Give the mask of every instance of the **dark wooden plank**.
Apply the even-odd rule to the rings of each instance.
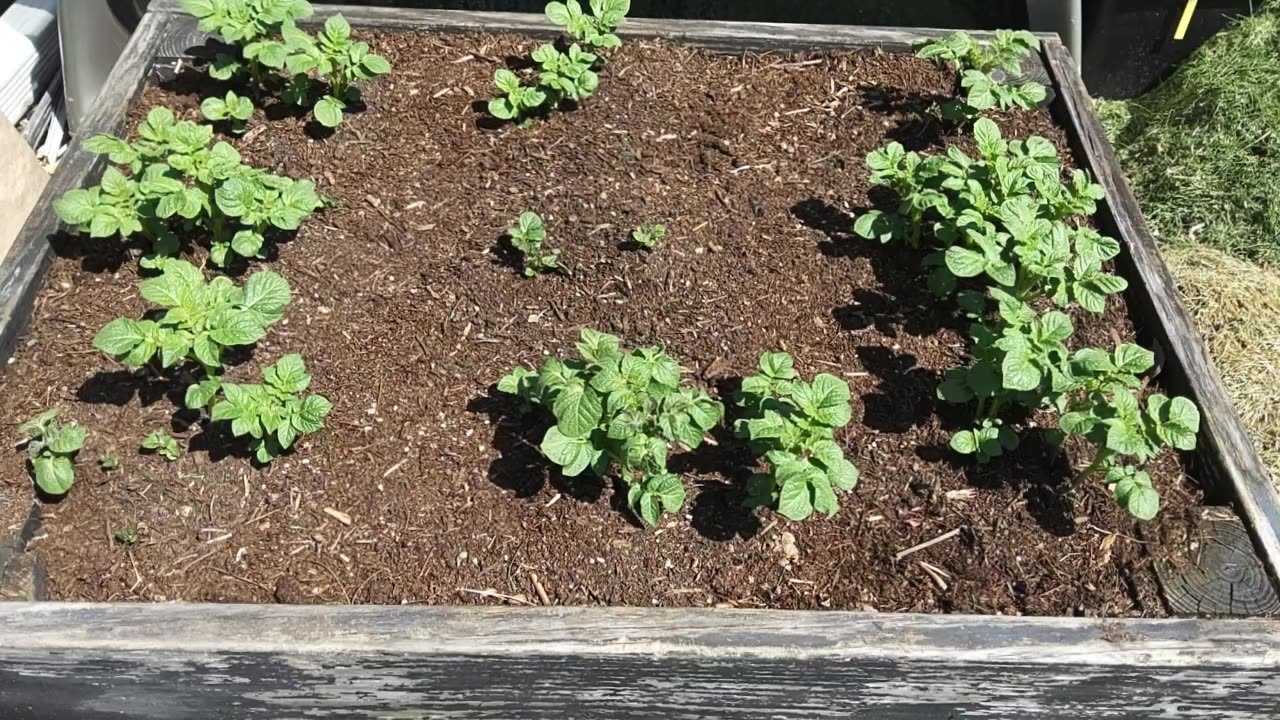
[[[136,31],[106,82],[100,95],[82,123],[79,135],[71,145],[32,211],[26,224],[0,265],[0,362],[6,362],[12,355],[19,337],[25,330],[36,294],[41,286],[51,255],[50,239],[58,232],[59,224],[52,210],[52,201],[69,190],[83,186],[105,165],[100,157],[80,151],[80,141],[85,137],[102,132],[117,132],[122,129],[126,110],[140,88],[156,46],[168,21],[166,15],[148,14]]]
[[[334,717],[475,718],[772,718],[900,720],[923,718],[1254,718],[1273,717],[1280,695],[1280,626],[1266,621],[1118,621],[719,610],[430,608],[22,603],[0,606],[0,716],[17,719]]]
[[[1229,398],[1202,339],[1182,302],[1175,282],[1145,222],[1141,208],[1129,186],[1072,59],[1062,43],[1052,39],[1045,43],[1045,54],[1065,112],[1092,170],[1107,192],[1104,211],[1113,220],[1130,262],[1130,306],[1146,319],[1143,329],[1154,335],[1165,356],[1164,380],[1173,382],[1179,391],[1190,394],[1200,407],[1202,420],[1198,454],[1208,460],[1231,497],[1242,511],[1272,579],[1280,577],[1280,497]]]
[[[891,51],[909,50],[919,43],[953,32],[945,29],[693,20],[651,18],[629,18],[618,33],[625,37],[662,37],[727,51],[878,47]],[[357,27],[427,29],[455,32],[513,32],[551,38],[558,33],[542,14],[525,13],[356,6],[337,4],[316,4],[316,18],[341,13]],[[152,0],[151,11],[184,15],[179,0]],[[970,31],[974,36],[985,39],[994,37],[991,31]],[[1041,40],[1054,36],[1040,32]]]

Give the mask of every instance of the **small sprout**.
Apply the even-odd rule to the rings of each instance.
[[[507,233],[513,246],[523,257],[523,271],[526,277],[532,277],[540,272],[551,271],[560,268],[558,249],[544,255],[543,244],[547,237],[545,226],[540,216],[533,212],[527,211],[521,214],[515,226],[508,228]]]
[[[176,439],[163,429],[159,429],[152,432],[145,437],[141,445],[142,451],[153,451],[170,461],[174,461],[181,457],[182,452]]]
[[[135,526],[129,526],[116,531],[113,536],[115,541],[123,545],[131,546],[139,543],[141,539],[141,534],[139,529]]]
[[[532,59],[540,65],[539,84],[552,99],[553,107],[561,98],[578,102],[592,95],[599,86],[599,77],[592,69],[598,58],[595,54],[585,51],[575,42],[566,53],[562,53],[553,44],[544,44],[532,53]]]
[[[633,230],[631,236],[634,242],[646,249],[652,250],[666,237],[666,229],[664,224],[644,224]]]
[[[1004,426],[1000,419],[985,419],[979,428],[960,431],[954,434],[950,442],[950,447],[959,454],[976,456],[980,464],[986,464],[991,460],[1017,448],[1019,444],[1018,435]]]
[[[101,469],[106,472],[119,468],[121,462],[113,449],[99,456],[98,462]]]
[[[27,449],[37,486],[48,495],[65,495],[74,483],[74,462],[76,454],[83,448],[86,435],[85,429],[76,424],[63,425],[56,421],[61,409],[54,407],[18,427],[18,431],[28,435]]]
[[[226,121],[232,133],[241,134],[245,131],[247,122],[253,117],[254,109],[252,101],[247,98],[239,96],[234,91],[228,91],[224,98],[212,97],[205,99],[201,105],[202,113],[206,119],[215,122]]]
[[[621,46],[621,40],[614,32],[624,23],[630,8],[630,0],[590,0],[591,15],[586,14],[578,0],[567,0],[547,3],[544,14],[551,22],[563,28],[565,33],[575,40],[584,43],[593,48],[615,48]]]
[[[488,107],[490,114],[499,119],[510,120],[527,124],[529,115],[535,111],[547,101],[547,94],[540,88],[522,85],[518,75],[507,69],[501,68],[495,71],[494,80],[497,87],[504,95],[490,100]]]

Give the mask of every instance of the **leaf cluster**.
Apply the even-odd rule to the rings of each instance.
[[[514,121],[524,126],[531,124],[533,115],[559,108],[563,102],[578,103],[594,94],[599,84],[599,77],[595,69],[603,60],[594,50],[621,47],[621,41],[614,32],[624,21],[630,6],[630,0],[591,0],[592,15],[585,13],[577,0],[548,3],[545,14],[549,20],[565,29],[566,34],[575,41],[565,46],[552,43],[543,44],[532,53],[531,58],[537,67],[536,82],[528,85],[517,73],[503,67],[495,71],[494,80],[500,94],[489,101],[488,110],[495,118]]]
[[[18,431],[28,436],[27,450],[37,486],[48,495],[62,495],[68,492],[74,482],[75,476],[74,462],[76,454],[84,447],[86,432],[84,428],[74,423],[63,425],[56,420],[61,410],[55,407],[47,410],[18,427]]]
[[[585,328],[577,345],[579,359],[548,358],[538,372],[519,367],[498,382],[499,391],[519,396],[529,403],[550,409],[557,422],[547,430],[540,445],[545,456],[559,466],[567,478],[589,471],[602,478],[616,463],[622,479],[628,486],[627,504],[645,523],[655,526],[663,512],[676,513],[684,503],[685,491],[679,477],[669,472],[667,461],[673,445],[696,450],[703,442],[704,435],[721,421],[724,407],[702,390],[682,383],[680,365],[658,345],[624,352],[619,338]]]
[[[762,354],[759,363],[759,373],[744,379],[737,404],[743,409],[735,423],[735,434],[748,440],[753,451],[768,462],[769,471],[753,475],[748,486],[748,504],[755,506],[775,506],[782,515],[794,520],[806,520],[815,510],[832,516],[840,509],[835,490],[851,491],[856,485],[860,473],[833,438],[835,431],[848,425],[852,418],[849,387],[843,380],[826,373],[818,374],[811,383],[800,379],[789,354],[780,352]]]
[[[201,104],[201,110],[204,117],[213,122],[226,122],[230,131],[237,135],[242,134],[246,129],[248,120],[252,118],[254,111],[253,102],[248,98],[240,96],[233,91],[228,91],[224,97],[208,97]]]
[[[174,461],[181,457],[182,451],[176,438],[163,429],[158,429],[148,434],[141,443],[141,450],[146,451],[152,451],[170,461]]]
[[[291,298],[291,291],[286,279],[271,271],[256,271],[240,288],[223,275],[206,282],[201,271],[186,261],[166,258],[160,263],[161,275],[143,281],[138,285],[141,296],[165,311],[152,319],[117,318],[106,325],[94,338],[93,345],[127,367],[139,368],[158,356],[161,368],[172,368],[184,362],[193,362],[203,369],[203,379],[187,388],[185,399],[188,408],[199,409],[207,406],[219,389],[224,348],[251,345],[265,337],[267,329],[280,320]]]
[[[239,55],[219,54],[209,68],[210,75],[216,79],[226,80],[248,73],[252,86],[264,94],[278,93],[284,100],[300,107],[311,107],[315,120],[331,129],[340,125],[351,103],[359,102],[360,94],[356,83],[390,73],[392,67],[386,59],[371,52],[368,43],[353,40],[349,23],[340,14],[328,18],[320,32],[314,37],[297,27],[296,21],[313,15],[311,3],[300,0],[182,0],[183,9],[198,18],[201,31],[218,33],[224,41],[238,47]]]
[[[558,250],[544,251],[543,245],[547,238],[547,233],[542,217],[531,211],[525,211],[520,216],[515,225],[506,230],[513,247],[521,254],[525,276],[532,277],[541,272],[553,271],[560,268]]]
[[[631,236],[632,240],[639,246],[649,250],[653,249],[666,238],[666,228],[664,224],[643,224],[632,231]]]
[[[212,407],[213,421],[230,421],[231,432],[237,437],[249,437],[256,461],[266,464],[291,448],[301,435],[317,432],[323,428],[323,422],[333,407],[325,396],[317,394],[303,395],[312,379],[300,354],[282,356],[274,365],[263,369],[264,384],[248,385],[226,383],[222,385],[223,399]]]
[[[228,265],[232,257],[261,258],[268,234],[276,230],[292,231],[322,204],[313,182],[275,175],[244,164],[238,151],[224,141],[212,143],[212,128],[188,121],[178,121],[168,108],[154,108],[138,129],[138,139],[131,143],[109,135],[97,135],[84,140],[84,148],[90,152],[107,155],[113,166],[107,168],[98,187],[72,190],[54,201],[55,212],[62,221],[95,238],[141,236],[151,241],[155,255],[175,255],[180,249],[178,236],[199,238],[208,243],[211,260],[220,267]]]
[[[894,212],[874,210],[856,218],[855,233],[882,242],[905,241],[914,247],[930,243],[924,259],[929,289],[941,296],[952,297],[970,319],[971,363],[945,372],[937,394],[943,401],[976,404],[976,426],[953,435],[951,449],[986,462],[1018,447],[1018,437],[999,417],[1010,406],[1057,412],[1063,433],[1083,436],[1096,446],[1096,461],[1080,475],[1087,478],[1099,470],[1128,480],[1115,497],[1139,517],[1149,516],[1154,489],[1132,485],[1147,475],[1117,470],[1117,456],[1147,462],[1161,446],[1195,446],[1195,429],[1139,451],[1135,437],[1162,439],[1159,432],[1141,430],[1137,415],[1125,409],[1138,405],[1139,376],[1152,365],[1137,345],[1122,345],[1111,353],[1095,348],[1069,350],[1074,327],[1069,313],[1075,308],[1102,315],[1109,297],[1128,288],[1125,279],[1108,271],[1107,264],[1120,253],[1119,243],[1090,228],[1083,218],[1095,213],[1105,193],[1085,172],[1076,170],[1066,182],[1055,147],[1042,137],[1008,142],[994,122],[983,117],[974,124],[977,158],[951,146],[945,155],[922,157],[894,143],[867,156],[873,183],[889,187],[899,198]],[[1131,444],[1115,446],[1099,423],[1087,424],[1078,413],[1107,420],[1110,429],[1124,418]],[[1178,427],[1192,428],[1193,403],[1177,397]],[[1158,412],[1175,406],[1154,396]]]
[[[994,40],[987,42],[978,41],[966,32],[957,32],[943,38],[924,44],[916,53],[921,58],[937,60],[951,65],[957,72],[961,88],[965,91],[964,100],[951,102],[943,106],[944,119],[965,122],[975,119],[981,112],[995,108],[1005,112],[1014,108],[1033,109],[1046,98],[1046,90],[1042,85],[1032,82],[1017,84],[1006,82],[1004,78],[1021,72],[1021,60],[1040,48],[1039,40],[1031,33],[1026,31],[997,30]]]
[[[582,43],[593,49],[621,47],[621,39],[614,33],[623,24],[630,9],[630,0],[590,0],[591,14],[586,14],[578,0],[565,0],[565,2],[554,1],[547,4],[545,14],[548,20],[562,28],[567,35],[577,42]]]

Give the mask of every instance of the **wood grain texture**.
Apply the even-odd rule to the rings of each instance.
[[[663,37],[704,46],[734,51],[749,50],[878,47],[893,51],[910,50],[918,43],[953,32],[945,29],[694,20],[650,18],[629,18],[617,33],[624,37]],[[341,13],[356,27],[429,29],[453,32],[513,32],[545,37],[557,36],[557,31],[542,14],[480,11],[414,9],[317,3],[315,20]],[[185,16],[178,0],[151,0],[151,12]],[[986,39],[995,36],[991,31],[968,31],[976,37]],[[1054,36],[1046,33],[1038,33],[1042,40]]]
[[[1280,614],[1280,597],[1267,576],[1265,567],[1257,555],[1248,532],[1240,518],[1228,509],[1217,507],[1203,508],[1195,524],[1194,536],[1189,539],[1190,557],[1177,559],[1159,559],[1155,566],[1166,601],[1173,612],[1192,615],[1257,616]]]
[[[270,718],[295,717],[494,718],[852,718],[1254,718],[1271,717],[1280,697],[1280,625],[1267,621],[1115,621],[846,613],[604,608],[548,609],[18,603],[0,606],[0,716],[7,718]]]
[[[1069,53],[1060,42],[1052,38],[1045,43],[1045,54],[1069,124],[1075,131],[1072,136],[1107,195],[1099,216],[1112,224],[1124,247],[1130,289],[1127,295],[1132,311],[1138,316],[1140,330],[1151,334],[1162,350],[1166,362],[1161,379],[1173,389],[1190,395],[1200,408],[1202,420],[1198,452],[1231,497],[1242,512],[1272,580],[1280,576],[1280,497],[1226,392],[1220,376],[1193,321],[1182,304],[1177,286],[1146,224],[1140,207],[1126,179]]]
[[[25,330],[36,294],[41,286],[51,255],[50,239],[59,231],[59,223],[52,209],[52,201],[69,190],[80,187],[91,181],[104,167],[101,157],[81,151],[81,139],[95,134],[116,132],[122,129],[127,109],[138,91],[167,21],[166,16],[150,14],[144,18],[108,79],[99,97],[83,121],[81,129],[33,209],[26,224],[0,265],[0,363],[11,357],[20,334]]]

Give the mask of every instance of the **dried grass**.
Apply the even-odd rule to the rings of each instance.
[[[1165,248],[1164,254],[1183,294],[1186,306],[1194,318],[1223,377],[1225,385],[1274,481],[1280,486],[1280,380],[1280,270],[1260,267],[1209,247]]]

